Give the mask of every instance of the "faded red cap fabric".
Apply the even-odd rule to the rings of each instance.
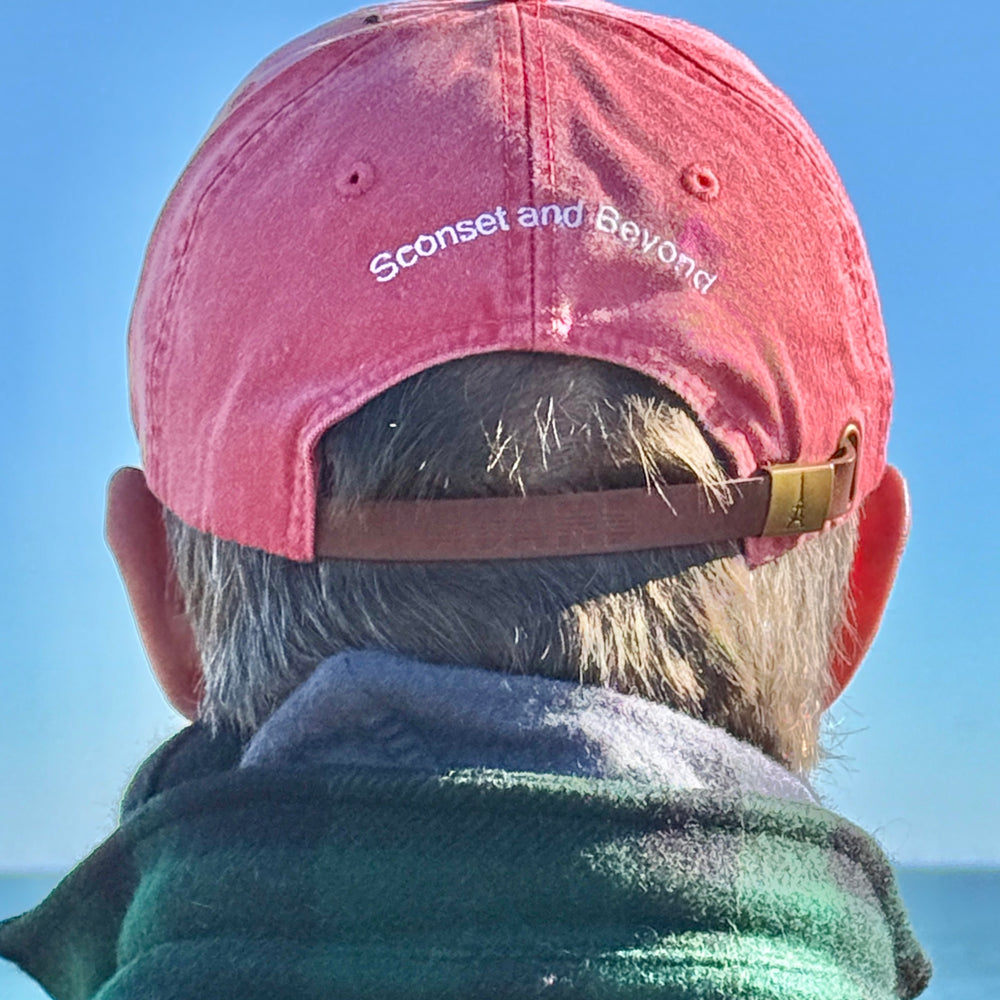
[[[249,76],[223,109],[166,203],[150,244],[129,331],[132,404],[150,487],[167,507],[201,530],[298,560],[313,558],[316,484],[313,451],[321,433],[384,389],[427,367],[463,356],[503,349],[590,356],[643,371],[682,395],[743,477],[776,463],[827,461],[849,421],[861,428],[857,498],[870,494],[882,478],[892,392],[886,342],[871,268],[856,217],[830,160],[795,108],[744,56],[714,36],[683,22],[588,0],[503,2],[419,1],[363,9],[317,29],[274,54]],[[795,539],[747,539],[747,558],[755,565],[787,549]]]

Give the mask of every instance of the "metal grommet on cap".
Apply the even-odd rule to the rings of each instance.
[[[717,198],[721,190],[721,185],[713,169],[705,164],[695,163],[688,166],[684,171],[681,177],[682,186],[691,194],[702,200],[709,201]]]

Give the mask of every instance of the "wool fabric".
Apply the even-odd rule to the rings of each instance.
[[[160,748],[141,769],[125,797],[121,827],[35,910],[0,925],[0,952],[34,976],[58,1000],[115,1000],[375,998],[554,998],[716,1000],[884,1000],[916,997],[929,979],[930,966],[909,927],[888,863],[874,841],[850,823],[809,802],[710,789],[653,789],[631,780],[475,768],[428,775],[368,766],[238,767],[245,749],[233,735],[211,733],[197,722]]]

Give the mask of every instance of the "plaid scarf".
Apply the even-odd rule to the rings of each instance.
[[[630,779],[473,767],[438,773],[308,759],[292,768],[240,765],[245,749],[235,737],[192,725],[162,747],[143,766],[125,797],[122,826],[36,909],[0,925],[0,954],[18,963],[59,1000],[191,1000],[230,1000],[556,998],[710,1000],[886,1000],[918,996],[929,979],[930,965],[911,933],[888,863],[874,841],[856,827],[814,804],[737,789],[655,787]]]

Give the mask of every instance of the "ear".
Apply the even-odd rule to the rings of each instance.
[[[197,718],[202,672],[192,632],[183,611],[183,602],[169,556],[161,504],[148,488],[144,474],[136,468],[121,468],[112,478],[108,487],[106,522],[106,538],[115,558],[129,598],[136,623],[155,675],[167,698],[180,713],[192,720]]]
[[[875,636],[888,600],[910,528],[910,503],[905,481],[897,469],[889,465],[879,485],[863,502],[860,512],[858,544],[849,580],[850,598],[854,613],[841,629],[836,646],[837,651],[831,669],[831,685],[825,707],[829,707],[851,680]]]

